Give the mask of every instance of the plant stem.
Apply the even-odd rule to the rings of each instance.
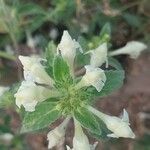
[[[0,50],[0,57],[7,58],[5,59],[14,60],[12,61],[16,60],[16,57],[5,52]]]

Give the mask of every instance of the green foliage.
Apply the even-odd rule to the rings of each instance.
[[[124,71],[122,70],[108,70],[110,71],[105,71],[105,74],[107,79],[103,88],[100,92],[97,92],[97,90],[95,88],[91,87],[87,89],[87,93],[88,91],[92,96],[96,97],[95,96],[103,97],[106,96],[110,94],[114,91],[118,89],[123,85],[124,75]]]
[[[105,96],[120,88],[123,84],[124,78],[124,71],[122,70],[117,70],[115,71],[111,70],[109,71],[105,71],[106,77],[107,79],[105,85],[100,93],[99,97],[100,96]]]
[[[111,28],[109,23],[106,23],[102,28],[99,34],[100,35],[95,36],[91,36],[93,37],[91,38],[89,44],[88,42],[88,47],[91,49],[98,47],[99,45],[105,42],[109,43],[108,42],[110,41],[111,35]]]
[[[37,33],[46,35],[48,37],[49,28],[56,27],[61,34],[62,29],[67,29],[76,36],[80,35],[79,41],[85,53],[86,52],[97,47],[105,41],[109,45],[111,34],[111,25],[113,32],[113,39],[114,45],[117,43],[116,36],[118,32],[118,27],[122,27],[124,24],[133,31],[138,28],[138,31],[132,35],[126,37],[127,29],[123,29],[125,34],[122,35],[122,39],[128,40],[139,37],[149,41],[149,35],[145,12],[138,12],[139,8],[143,11],[142,4],[132,6],[129,1],[124,3],[128,6],[122,6],[122,2],[114,1],[110,1],[110,7],[119,8],[120,12],[120,15],[112,17],[103,12],[104,8],[102,10],[103,3],[97,0],[90,1],[90,0],[83,1],[67,0],[54,0],[46,2],[50,5],[45,5],[46,1],[39,1],[35,3],[18,0],[0,0],[0,45],[3,49],[8,44],[13,43],[13,46],[16,45],[24,44],[25,39],[24,39],[26,31],[36,34]],[[84,108],[88,101],[92,101],[92,98],[97,96],[102,97],[108,95],[122,86],[124,78],[124,72],[122,67],[118,61],[113,58],[109,58],[109,70],[105,71],[107,79],[103,89],[98,93],[94,87],[84,88],[80,91],[76,91],[72,88],[73,80],[70,74],[69,67],[61,56],[55,56],[56,51],[56,47],[54,43],[50,42],[46,50],[46,57],[45,68],[47,72],[55,81],[59,91],[61,91],[63,87],[66,95],[63,95],[61,99],[50,99],[38,104],[35,111],[33,112],[24,113],[24,118],[21,133],[38,130],[48,126],[62,115],[57,106],[59,100],[62,100],[62,106],[68,104],[68,113],[72,114],[71,109],[75,110],[74,113],[76,119],[95,137],[99,139],[107,137],[109,132],[103,122]],[[10,90],[5,92],[0,98],[0,108],[14,106],[15,102],[14,95],[17,90],[17,86],[13,86]],[[86,64],[89,64],[89,55],[82,55],[81,53],[77,53],[75,62],[77,67],[75,68],[82,67]],[[148,135],[147,137],[135,144],[135,149],[142,149],[149,150]],[[0,125],[0,133],[10,132],[10,126],[6,126],[6,125],[10,123],[9,117],[3,118],[5,125]],[[0,57],[14,61],[16,57],[9,55],[4,51],[0,51]],[[5,147],[0,144],[0,149],[5,149]],[[22,145],[16,149],[23,149]],[[131,6],[131,14],[128,11]],[[17,137],[16,144],[18,140],[21,137]],[[136,9],[132,9],[135,6],[138,8]],[[44,5],[43,9],[40,4]],[[80,5],[76,4],[80,1]],[[87,27],[87,31],[83,29]],[[71,90],[67,87],[71,86]],[[3,117],[5,113],[1,113]],[[122,9],[125,12],[121,12]],[[110,22],[108,23],[104,24],[106,22]],[[43,27],[43,23],[45,23]],[[81,104],[85,105],[81,106]]]
[[[48,74],[52,77],[53,77],[53,63],[56,52],[56,47],[54,43],[55,42],[50,41],[52,42],[49,42],[47,47],[45,51],[46,63],[45,67],[46,65],[46,68],[45,68]]]
[[[10,89],[3,93],[4,94],[0,96],[0,108],[6,107],[6,108],[11,106],[15,106],[15,100],[14,95],[17,91],[19,86],[20,86],[19,82],[18,84],[15,84],[10,87]]]
[[[140,17],[136,15],[129,13],[125,13],[123,16],[125,20],[126,20],[128,24],[134,27],[139,28],[141,27],[142,21]]]
[[[110,40],[111,34],[111,28],[109,23],[106,23],[102,28],[100,34],[100,38],[102,42],[108,42]]]
[[[108,138],[107,135],[111,133],[107,128],[103,121],[99,118],[96,116],[95,117],[97,122],[98,122],[100,130],[101,130],[101,132],[97,132],[95,133],[90,131],[89,133],[94,137],[100,140],[103,139],[107,139]]]
[[[63,56],[58,55],[56,57],[55,55],[53,66],[53,75],[56,82],[57,83],[59,83],[65,85],[63,84],[68,84],[72,83],[72,79],[70,75],[70,72],[69,67],[62,57]]]
[[[141,138],[137,140],[137,141],[134,145],[134,150],[149,150],[150,148],[150,142],[149,144],[150,135],[146,134]]]
[[[114,59],[116,58],[110,57],[108,59],[109,66],[110,66],[118,70],[123,70],[122,66],[121,65],[118,61],[119,60]]]
[[[41,103],[37,106],[35,111],[34,112],[30,112],[26,113],[25,114],[22,125],[21,132],[23,133],[31,131],[33,131],[37,130],[42,129],[48,126],[60,117],[60,113],[56,108],[57,103],[53,102],[45,101]]]
[[[74,114],[75,118],[79,121],[84,128],[86,128],[91,132],[96,134],[97,133],[101,134],[101,128],[100,128],[98,123],[94,115],[91,113],[85,108],[82,108],[74,112]]]
[[[48,65],[52,67],[53,63],[53,59],[56,53],[56,46],[52,40],[51,42],[49,42],[45,52],[46,60],[47,58]]]
[[[7,33],[13,44],[16,46],[17,42],[21,40],[25,35],[26,30],[28,30],[31,32],[35,31],[38,28],[46,21],[46,17],[44,9],[43,10],[40,6],[33,3],[25,3],[27,4],[22,3],[19,1],[16,2],[18,3],[7,3],[6,1],[2,0],[0,2],[0,33]],[[7,37],[6,40],[8,40]]]
[[[75,13],[76,8],[76,4],[74,0],[70,1],[72,0],[65,0],[67,1],[59,0],[53,0],[52,3],[53,8],[51,9],[50,10],[47,14],[48,14],[48,19],[49,19],[56,23],[61,22],[63,20],[64,23],[69,21]]]
[[[3,123],[0,124],[0,135],[6,133],[11,133],[11,130],[10,125],[11,119],[9,115],[7,114],[6,113],[3,109],[0,109],[1,119],[3,119]]]

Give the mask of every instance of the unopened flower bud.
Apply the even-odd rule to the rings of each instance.
[[[62,37],[62,38],[59,44],[58,45],[57,49],[57,53],[61,53],[61,54],[64,59],[68,64],[70,68],[71,72],[72,75],[73,73],[73,71],[74,59],[76,55],[76,51],[77,49],[80,50],[81,53],[82,51],[80,44],[78,42],[77,43],[75,39],[72,39],[68,32],[69,31],[64,31]]]

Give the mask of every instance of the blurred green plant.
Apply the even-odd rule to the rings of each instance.
[[[8,34],[11,40],[14,47],[15,48],[19,47],[18,46],[18,41],[20,41],[25,35],[26,30],[30,31],[31,33],[40,27],[44,22],[46,18],[46,12],[38,5],[34,3],[22,3],[22,2],[18,0],[12,1],[8,1],[0,0],[0,33],[6,34],[6,35]],[[3,35],[2,37],[2,41],[0,42],[1,46],[3,44],[8,44],[8,40],[7,35],[5,39]]]
[[[116,36],[120,32],[125,34],[118,36],[124,36],[126,39],[125,43],[129,39],[135,39],[139,38],[149,43],[150,38],[149,34],[149,30],[148,13],[146,13],[143,6],[147,4],[146,0],[126,2],[116,0],[112,1],[106,1],[92,0],[94,1],[87,0],[83,1],[79,0],[53,0],[48,2],[46,1],[38,1],[36,4],[30,1],[26,2],[25,0],[0,0],[0,45],[1,49],[5,49],[6,44],[12,44],[15,49],[18,49],[18,45],[23,42],[26,35],[26,32],[33,33],[38,31],[40,35],[46,32],[47,38],[48,36],[49,29],[45,28],[47,25],[51,27],[55,26],[57,28],[61,31],[65,28],[69,29],[72,34],[76,37],[80,35],[78,41],[82,47],[85,52],[89,50],[95,48],[101,43],[110,41],[110,25],[112,29],[113,40],[116,42]],[[111,84],[118,83],[115,88],[111,87],[107,84],[102,91],[100,96],[105,96],[105,95],[121,85],[119,76],[123,76],[122,68],[118,61],[110,57],[109,60],[109,65],[117,70],[115,73],[107,70],[106,75],[109,82],[111,77],[113,77]],[[53,78],[53,59],[56,48],[56,45],[52,42],[50,42],[47,47],[45,57],[46,55],[47,62],[43,62],[45,63],[47,73]],[[7,107],[14,106],[14,99],[13,95],[16,91],[17,86],[13,86],[10,90],[4,93],[0,98],[0,107]],[[77,52],[76,62],[78,63],[76,67],[78,68],[88,63],[90,59],[88,55],[84,55],[84,60],[82,55]],[[149,137],[147,135],[143,140],[141,140],[135,145],[135,149],[142,149],[146,150],[150,148],[149,147],[147,140]],[[15,60],[15,56],[11,55],[4,51],[0,51],[0,57],[6,59]],[[130,30],[130,36],[126,36],[127,30],[123,28],[121,32],[118,28],[125,23]],[[5,150],[7,146],[0,145],[0,149],[4,149]],[[105,22],[109,22],[103,29],[102,27]],[[0,71],[0,77],[2,76],[4,71]],[[50,5],[43,5],[43,3],[47,3]],[[41,4],[46,7],[41,8]],[[19,147],[18,149],[23,149],[23,147]],[[111,47],[110,42],[108,46]],[[43,23],[45,26],[42,27]],[[117,76],[119,78],[114,78]]]

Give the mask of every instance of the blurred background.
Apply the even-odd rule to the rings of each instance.
[[[64,30],[68,30],[71,35],[79,41],[84,51],[94,48],[99,45],[99,34],[103,26],[107,21],[111,27],[111,41],[113,49],[123,47],[128,41],[135,40],[142,41],[150,47],[150,0],[0,0],[0,150],[47,150],[47,141],[46,137],[47,129],[39,132],[24,134],[19,134],[19,130],[21,126],[21,116],[18,109],[15,104],[14,94],[23,78],[22,75],[22,67],[18,59],[18,55],[37,55],[44,56],[45,48],[55,50]],[[126,74],[125,82],[123,87],[109,96],[99,100],[96,105],[96,106],[104,112],[113,115],[119,116],[123,108],[126,108],[129,114],[131,122],[131,126],[136,134],[136,139],[117,139],[101,140],[98,145],[97,150],[150,150],[150,58],[149,47],[137,60],[133,60],[126,56],[122,56],[116,57],[123,66],[125,70]],[[70,123],[66,137],[65,145],[66,144],[72,145],[73,128],[71,123]],[[59,146],[55,149],[63,150],[63,146]],[[90,137],[91,143],[97,140]],[[50,127],[50,129],[54,128],[57,123]]]

